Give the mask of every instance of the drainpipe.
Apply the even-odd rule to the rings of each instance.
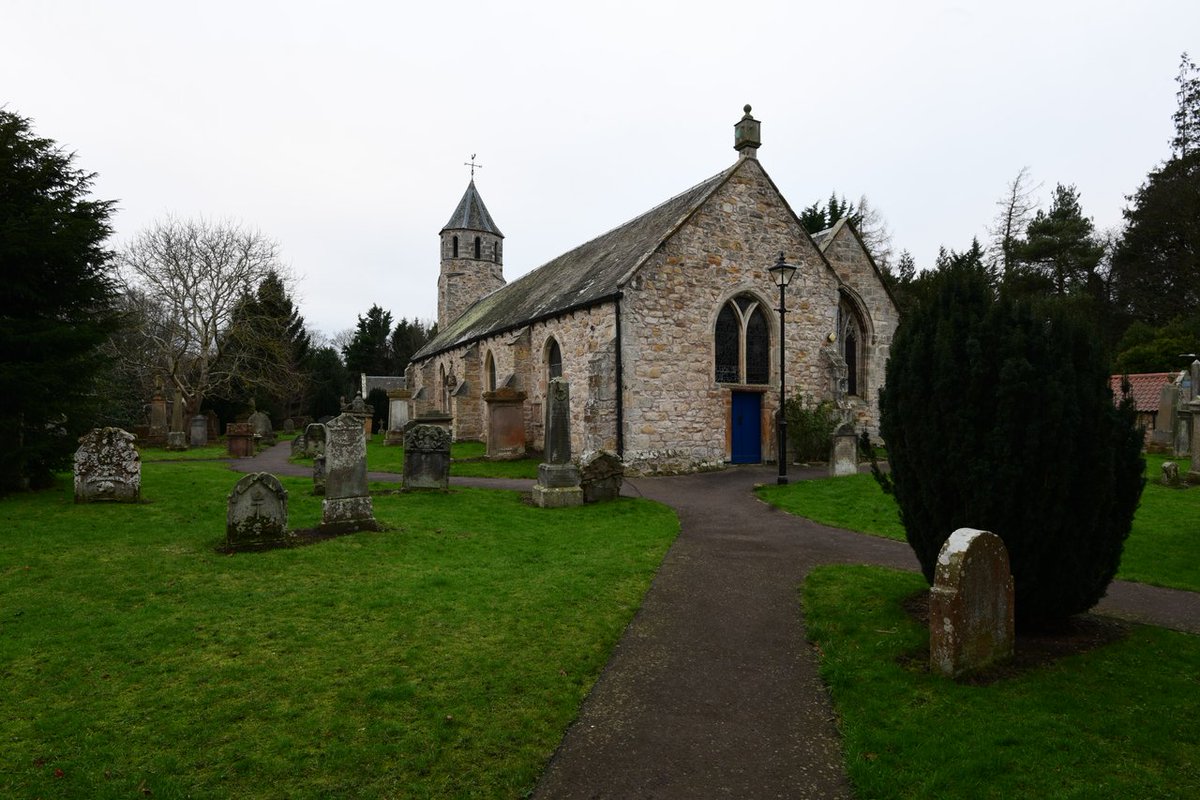
[[[615,360],[616,380],[616,446],[618,459],[624,460],[624,424],[623,401],[623,368],[622,345],[621,302],[624,293],[618,292],[615,296],[614,301],[616,334],[615,339],[616,356]]]

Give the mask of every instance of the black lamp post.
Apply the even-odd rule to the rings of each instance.
[[[780,295],[779,317],[780,323],[779,350],[780,394],[777,424],[778,436],[778,457],[779,471],[777,483],[783,485],[788,483],[787,472],[787,454],[786,417],[784,409],[785,393],[785,358],[784,321],[786,310],[784,292],[797,269],[796,266],[786,263],[784,254],[781,250],[776,263],[769,268],[773,281],[779,287]]]

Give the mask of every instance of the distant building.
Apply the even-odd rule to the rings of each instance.
[[[858,233],[846,219],[811,238],[757,158],[760,126],[747,109],[734,131],[738,160],[729,168],[507,285],[503,276],[503,238],[472,181],[441,235],[437,336],[414,356],[407,373],[416,414],[449,413],[455,439],[487,440],[487,402],[499,388],[522,394],[528,446],[542,449],[544,400],[548,379],[561,375],[571,383],[572,452],[606,449],[617,452],[631,472],[684,471],[728,463],[755,463],[776,458],[775,418],[779,385],[779,291],[767,271],[781,253],[799,268],[786,292],[786,378],[788,397],[800,392],[810,401],[837,399],[859,427],[878,432],[878,395],[899,313]]]

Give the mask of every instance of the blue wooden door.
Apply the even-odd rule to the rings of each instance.
[[[731,463],[762,463],[761,441],[761,394],[749,392],[733,392],[731,406]]]

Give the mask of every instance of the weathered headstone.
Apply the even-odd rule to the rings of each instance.
[[[184,431],[184,400],[182,392],[176,388],[174,395],[174,400],[172,404],[170,430],[180,432]]]
[[[284,420],[283,425],[283,432],[290,434],[295,432],[295,424],[294,420],[290,416]]]
[[[148,434],[145,444],[155,446],[162,446],[166,443],[167,433],[169,432],[167,403],[162,393],[163,389],[161,376],[156,381],[156,391],[150,403],[150,416]]]
[[[300,433],[293,438],[291,442],[291,456],[296,457],[305,455],[306,451],[306,439],[304,433]]]
[[[208,418],[204,415],[196,415],[191,418],[189,430],[190,438],[190,443],[192,447],[203,447],[207,445],[208,441]]]
[[[1155,420],[1155,429],[1152,435],[1152,442],[1162,446],[1169,447],[1173,445],[1174,435],[1177,417],[1176,413],[1179,400],[1179,387],[1173,383],[1167,383],[1160,391],[1159,407]]]
[[[206,413],[207,427],[207,434],[209,441],[214,441],[219,438],[221,434],[220,427],[220,419],[214,411],[210,410]]]
[[[993,533],[961,527],[948,537],[939,554],[929,601],[931,670],[953,678],[1002,661],[1012,656],[1014,641],[1014,587],[1007,551],[1002,540]]]
[[[510,387],[501,387],[495,391],[483,393],[483,399],[487,406],[488,421],[487,442],[487,457],[499,459],[513,459],[525,457],[526,451],[526,436],[524,402],[527,395]]]
[[[449,432],[437,426],[419,424],[409,427],[404,436],[404,466],[403,471],[405,489],[448,489],[449,483],[450,452],[451,440]]]
[[[405,437],[405,428],[409,420],[409,410],[412,393],[406,389],[393,389],[387,391],[389,406],[388,429],[384,441],[384,445],[402,445]]]
[[[1200,394],[1188,404],[1191,415],[1190,468],[1188,478],[1190,483],[1200,483]]]
[[[561,378],[554,378],[548,384],[545,429],[545,450],[546,462],[539,464],[537,481],[532,490],[533,503],[540,507],[566,507],[583,505],[580,470],[571,461],[569,382]]]
[[[831,455],[829,467],[831,476],[855,475],[858,471],[858,439],[851,424],[845,423],[836,429],[831,438]]]
[[[251,428],[253,434],[259,436],[264,443],[269,444],[275,444],[275,435],[272,423],[269,415],[261,411],[254,411],[249,417],[247,421]]]
[[[232,457],[239,458],[251,457],[255,454],[254,435],[249,423],[229,423],[226,433],[228,454]]]
[[[166,450],[170,451],[187,451],[186,434],[181,430],[179,431],[170,431],[167,436]]]
[[[313,465],[313,490],[312,494],[315,496],[324,496],[326,487],[326,458],[324,454],[314,456]]]
[[[324,423],[316,422],[307,426],[304,433],[305,441],[305,450],[306,454],[312,457],[320,456],[324,455],[327,435],[326,427]]]
[[[619,497],[623,481],[624,469],[622,461],[613,453],[606,451],[595,451],[585,455],[580,462],[581,489],[584,503],[609,502]]]
[[[140,455],[133,443],[135,439],[133,435],[119,428],[107,427],[93,430],[79,438],[80,446],[74,454],[74,498],[76,503],[105,502],[138,502],[140,498]]]
[[[260,472],[243,476],[228,496],[226,542],[229,549],[255,549],[288,543],[290,539],[288,528],[287,492],[276,477],[268,473]]]
[[[365,433],[361,419],[356,414],[344,413],[328,422],[325,458],[326,479],[322,529],[340,533],[379,529],[374,517],[372,501],[368,491],[367,481]]]
[[[1180,473],[1178,464],[1171,461],[1164,461],[1161,467],[1162,475],[1161,483],[1166,486],[1175,487],[1180,486]]]

